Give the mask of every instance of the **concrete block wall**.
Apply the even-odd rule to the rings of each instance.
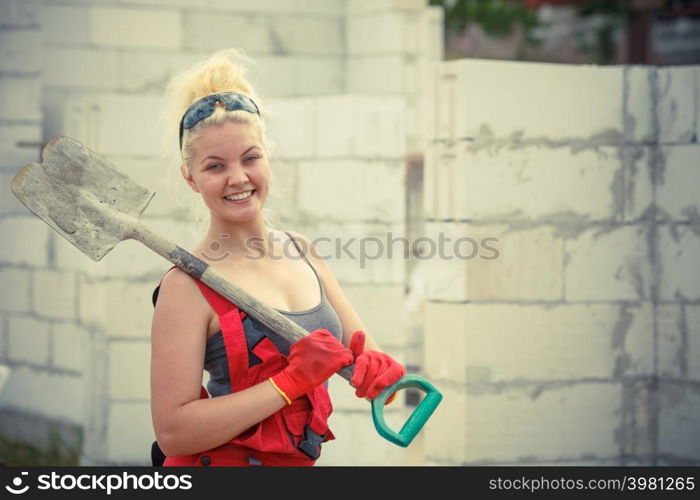
[[[355,93],[403,96],[406,101],[407,115],[407,153],[412,154],[423,154],[426,134],[423,129],[426,114],[431,111],[427,93],[430,86],[429,76],[434,65],[443,59],[443,9],[437,6],[427,6],[425,0],[396,0],[386,1],[346,0],[347,92]]]
[[[0,232],[2,240],[0,247],[0,314],[2,329],[1,337],[0,362],[12,369],[0,399],[0,432],[9,439],[23,440],[37,446],[68,452],[80,446],[83,403],[83,347],[91,332],[82,329],[78,323],[76,306],[78,297],[76,273],[55,267],[48,229],[23,207],[11,194],[10,183],[20,166],[38,159],[42,124],[41,91],[42,61],[40,49],[42,42],[38,1],[7,0],[0,3],[0,184],[2,191],[0,206]]]
[[[367,3],[338,0],[266,0],[254,3],[228,0],[123,1],[101,0],[10,0],[0,3],[0,185],[4,193],[0,201],[0,274],[5,285],[0,304],[1,358],[15,369],[0,401],[4,430],[44,445],[49,437],[36,438],[31,430],[44,421],[51,423],[42,437],[58,430],[71,447],[79,447],[83,464],[148,464],[152,435],[148,388],[148,364],[152,290],[168,264],[135,242],[122,243],[96,264],[35,218],[10,193],[10,182],[19,167],[37,159],[42,142],[60,134],[76,138],[157,194],[145,214],[146,221],[186,248],[198,241],[199,230],[181,223],[189,206],[179,203],[182,191],[172,195],[174,177],[166,158],[159,123],[164,85],[174,72],[223,47],[242,47],[258,64],[249,70],[251,78],[269,102],[269,118],[275,143],[274,176],[280,196],[270,202],[284,227],[345,243],[352,237],[405,237],[404,185],[407,138],[406,106],[415,105],[418,87],[402,88],[397,79],[438,55],[441,37],[436,11],[420,2]],[[377,248],[368,247],[369,258],[358,263],[359,242],[333,265],[342,286],[383,348],[405,362],[407,338],[394,318],[402,318],[406,264],[399,258],[372,258]],[[327,450],[325,465],[420,462],[419,452],[406,454],[385,443],[372,429],[368,405],[335,382],[332,389],[339,394],[334,426],[345,430]],[[382,57],[372,59],[371,46],[355,50],[348,37],[349,17],[369,23],[374,15],[390,20],[398,39],[374,40]],[[350,436],[358,425],[385,451],[352,450]],[[371,79],[373,65],[392,64],[392,87]],[[388,413],[398,428],[408,415],[404,404],[396,402]],[[349,54],[356,55],[352,71],[354,85],[349,85]],[[41,396],[62,395],[48,403]]]
[[[432,76],[435,106],[426,158],[424,196],[427,233],[435,242],[443,237],[445,254],[423,261],[427,301],[424,320],[425,374],[445,391],[445,400],[424,436],[426,461],[436,464],[520,464],[655,465],[700,463],[700,425],[695,417],[700,387],[695,368],[700,362],[700,340],[696,326],[700,276],[698,200],[694,188],[700,154],[698,115],[699,67],[601,67],[470,60],[441,63]]]
[[[405,262],[399,242],[391,256],[386,252],[387,234],[398,240],[406,237],[405,208],[405,101],[399,97],[347,94],[343,95],[287,99],[270,103],[270,134],[277,147],[273,169],[282,164],[280,194],[270,205],[280,219],[281,225],[304,234],[311,240],[318,255],[327,259],[346,295],[381,347],[405,364],[410,338],[405,335],[404,300]],[[335,410],[329,421],[337,439],[326,444],[318,465],[385,465],[411,463],[418,460],[415,447],[409,452],[385,441],[374,431],[368,402],[357,398],[346,382],[338,377],[332,377],[329,387]],[[400,401],[387,408],[387,419],[399,429],[412,410]]]

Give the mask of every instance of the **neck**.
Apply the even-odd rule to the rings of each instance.
[[[209,228],[205,237],[199,245],[197,252],[198,256],[210,264],[224,263],[231,260],[241,260],[252,256],[260,258],[268,247],[269,241],[269,230],[261,213],[257,218],[240,222],[223,221],[212,216]]]

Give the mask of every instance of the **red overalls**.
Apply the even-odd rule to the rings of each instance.
[[[293,466],[309,466],[314,464],[320,453],[321,443],[335,438],[326,421],[333,410],[328,391],[322,384],[309,393],[243,432],[229,442],[217,448],[192,455],[171,457],[166,458],[164,466],[248,466],[252,465]],[[207,301],[218,315],[227,357],[231,387],[234,393],[263,382],[287,366],[287,357],[282,354],[268,337],[263,337],[250,351],[263,362],[249,368],[249,352],[242,320],[246,314],[229,301],[200,281],[195,280]],[[200,398],[209,398],[206,390],[202,387]]]

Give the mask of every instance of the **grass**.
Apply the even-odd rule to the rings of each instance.
[[[23,442],[9,440],[0,435],[0,465],[13,466],[75,466],[79,465],[79,453],[63,449],[54,442],[48,451],[41,450],[33,446]]]

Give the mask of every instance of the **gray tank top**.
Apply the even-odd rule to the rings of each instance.
[[[319,285],[321,298],[320,303],[314,307],[303,311],[290,311],[276,310],[309,332],[317,329],[324,328],[330,331],[339,341],[343,335],[340,321],[335,311],[327,299],[323,285],[315,269],[309,262],[298,244],[291,235],[287,233],[300,255],[312,269]],[[232,392],[229,376],[228,364],[222,331],[218,331],[207,341],[205,354],[204,367],[211,376],[207,384],[207,389],[212,397],[221,396]],[[256,320],[246,316],[243,320],[243,326],[248,344],[249,358],[249,366],[254,366],[262,362],[251,353],[253,347],[264,337],[268,337],[283,354],[287,355],[289,351],[289,343],[279,335],[266,327]]]

